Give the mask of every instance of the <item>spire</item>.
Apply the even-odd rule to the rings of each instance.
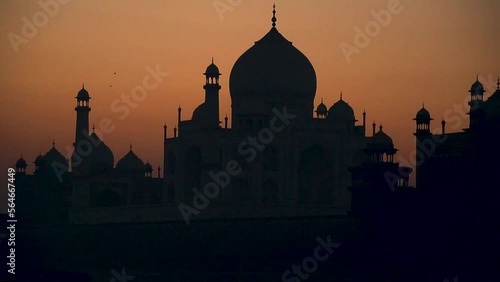
[[[380,133],[381,132],[383,128],[382,124],[380,124],[379,129]]]
[[[212,64],[214,64],[214,57],[212,55]]]
[[[500,90],[500,77],[498,77],[497,84],[497,90]]]
[[[95,133],[95,124],[93,124],[92,129],[92,133]]]
[[[340,100],[342,100],[342,90],[340,93]]]
[[[130,151],[132,151],[132,143],[130,143]]]
[[[478,75],[476,75],[476,82],[478,82]]]
[[[424,106],[424,101],[422,104],[422,108],[426,108]]]
[[[55,147],[55,140],[54,138],[52,143],[53,147],[54,149]]]
[[[272,25],[273,29],[276,25],[276,22],[277,20],[275,16],[276,12],[275,7],[276,7],[274,3],[273,6],[273,10]]]
[[[82,89],[84,89],[84,83],[82,83]]]
[[[323,98],[321,98],[321,104],[323,104]]]

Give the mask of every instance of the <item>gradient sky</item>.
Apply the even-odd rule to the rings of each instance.
[[[0,168],[5,172],[1,182],[6,184],[7,167],[12,166],[21,154],[29,162],[28,172],[33,173],[35,156],[50,150],[54,138],[58,150],[65,156],[74,141],[76,96],[83,82],[92,97],[90,123],[97,123],[104,118],[111,119],[116,129],[102,138],[114,152],[115,163],[128,152],[130,141],[137,155],[155,166],[162,164],[163,123],[168,123],[168,135],[172,137],[179,104],[183,107],[182,119],[190,119],[193,111],[204,99],[204,78],[202,74],[213,56],[221,72],[220,112],[222,121],[226,111],[230,117],[229,75],[235,60],[271,29],[272,1],[226,0],[169,1],[165,0],[65,1],[43,26],[15,49],[8,36],[23,36],[24,17],[33,24],[33,16],[42,14],[41,3],[54,1],[0,1],[0,73],[1,155]],[[348,62],[339,46],[344,42],[354,46],[355,27],[362,29],[374,19],[372,11],[386,10],[391,0],[363,1],[359,0],[313,1],[277,1],[277,29],[309,58],[316,70],[318,86],[315,105],[323,98],[328,107],[338,100],[341,90],[344,98],[353,108],[359,121],[365,108],[368,124],[381,122],[399,150],[397,160],[409,160],[414,148],[414,116],[424,103],[435,120],[431,127],[438,129],[443,116],[455,121],[446,128],[451,132],[468,126],[465,104],[470,86],[478,75],[486,88],[485,98],[490,96],[500,73],[499,0],[463,1],[453,0],[431,1],[400,0],[400,14],[393,14],[389,22]],[[111,104],[123,94],[129,94],[134,87],[141,84],[148,66],[154,68],[158,65],[161,71],[169,73],[125,119],[111,109]],[[216,6],[230,8],[218,14]],[[2,207],[6,196],[1,192]]]

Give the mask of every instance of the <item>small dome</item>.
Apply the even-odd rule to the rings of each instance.
[[[319,115],[326,115],[328,113],[328,109],[326,105],[325,105],[322,100],[322,102],[317,106],[316,113]]]
[[[330,108],[328,112],[328,119],[334,120],[337,121],[355,121],[355,117],[353,109],[352,109],[342,98],[338,101],[331,107]]]
[[[148,162],[145,164],[145,172],[149,173],[153,172],[153,168],[151,164]]]
[[[431,120],[431,117],[429,112],[423,107],[417,112],[415,120]]]
[[[52,147],[44,156],[45,159],[50,166],[53,162],[56,162],[64,166],[67,166],[67,161],[65,157],[54,147]]]
[[[79,100],[87,100],[87,102],[90,98],[88,91],[83,87],[85,86],[82,86],[82,88],[78,93],[76,98]]]
[[[19,168],[26,168],[27,164],[27,163],[23,157],[21,156],[16,162],[16,167]]]
[[[45,159],[41,154],[41,152],[36,158],[34,162],[36,166],[44,165],[46,160]]]
[[[480,94],[482,95],[485,91],[483,85],[478,81],[478,77],[475,82],[471,85],[471,89],[469,91],[470,93],[475,94]]]
[[[208,75],[217,76],[221,75],[218,68],[213,62],[213,60],[212,59],[212,63],[208,66],[204,75]]]
[[[200,121],[205,119],[205,111],[206,113],[205,107],[206,109],[205,103],[204,103],[200,105],[193,111],[192,120],[200,120]]]
[[[88,161],[89,159],[89,165],[91,170],[100,170],[98,171],[107,170],[111,170],[114,165],[114,156],[110,148],[102,141],[100,139],[96,133],[92,133],[89,138],[95,140],[100,143],[92,146],[92,151],[89,156]]]
[[[145,165],[143,161],[131,150],[123,157],[123,158],[119,160],[117,164],[116,169],[118,172],[129,173],[144,173],[145,171]]]
[[[394,146],[392,138],[385,133],[382,129],[382,126],[380,126],[380,130],[371,137],[368,144],[368,148],[372,149],[393,150],[394,150]]]

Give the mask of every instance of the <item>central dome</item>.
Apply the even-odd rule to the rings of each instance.
[[[282,36],[274,26],[265,36],[239,57],[232,69],[230,76],[229,85],[234,114],[252,114],[257,113],[261,110],[268,110],[269,106],[273,107],[281,105],[286,105],[312,115],[314,98],[316,90],[316,76],[314,68],[306,56],[293,46],[291,42]]]

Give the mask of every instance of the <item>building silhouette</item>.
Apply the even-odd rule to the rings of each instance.
[[[83,86],[77,95],[75,141],[71,163],[53,146],[47,153],[36,158],[34,175],[26,175],[27,161],[22,157],[16,162],[19,209],[19,217],[27,224],[18,231],[25,245],[42,252],[33,255],[33,265],[42,265],[41,269],[84,270],[109,281],[109,270],[120,265],[131,265],[144,271],[141,282],[168,277],[172,281],[237,281],[300,281],[299,276],[281,276],[294,263],[310,256],[318,236],[327,236],[341,245],[311,278],[338,281],[439,281],[459,275],[461,281],[490,281],[500,252],[497,228],[500,200],[498,186],[500,127],[500,78],[496,91],[484,102],[484,86],[476,79],[470,90],[469,128],[457,133],[446,133],[446,125],[452,121],[441,121],[441,133],[431,133],[431,114],[423,107],[416,113],[416,188],[407,184],[413,168],[400,166],[394,159],[397,150],[392,139],[381,125],[372,124],[372,133],[368,135],[365,111],[360,124],[341,92],[338,101],[329,107],[322,102],[315,107],[316,75],[310,60],[277,31],[274,8],[271,30],[239,57],[229,74],[232,114],[220,122],[219,97],[221,72],[213,60],[204,73],[205,100],[194,110],[190,119],[183,119],[181,106],[177,109],[178,119],[171,137],[164,124],[163,172],[153,178],[153,167],[139,158],[130,143],[130,151],[115,164],[113,152],[94,132],[90,133],[90,94]],[[103,261],[96,263],[95,257],[104,257]]]
[[[345,215],[350,211],[351,197],[348,188],[351,182],[349,167],[360,164],[368,147],[389,137],[382,131],[366,137],[366,112],[361,124],[357,124],[354,110],[342,97],[329,108],[322,102],[314,109],[314,99],[316,95],[316,73],[310,61],[278,31],[273,9],[272,29],[236,60],[229,77],[229,87],[232,103],[231,117],[220,121],[219,96],[221,73],[213,60],[204,73],[205,100],[193,111],[191,119],[182,119],[182,109],[178,108],[178,120],[173,137],[167,137],[167,125],[164,126],[164,175],[152,179],[152,166],[143,162],[132,150],[115,164],[113,152],[94,131],[90,132],[90,95],[83,85],[77,96],[74,152],[71,158],[71,169],[66,178],[65,184],[54,182],[53,186],[69,186],[66,197],[70,202],[66,218],[69,223],[88,223],[179,220],[184,217],[178,206],[182,203],[192,204],[197,195],[193,188],[203,191],[204,187],[217,182],[215,175],[224,170],[229,162],[236,161],[241,172],[231,177],[226,187],[222,187],[204,211],[191,219],[224,218],[316,216],[327,215]],[[47,169],[60,174],[67,166],[67,160],[53,147],[43,158],[47,159]],[[141,215],[137,216],[137,206],[141,206]]]

